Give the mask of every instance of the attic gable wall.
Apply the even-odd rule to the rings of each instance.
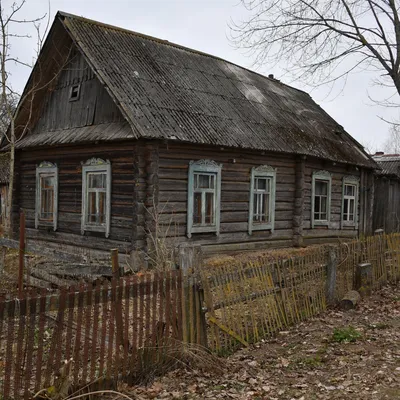
[[[125,121],[115,104],[79,51],[73,50],[71,54],[71,61],[66,65],[57,82],[54,89],[48,91],[45,100],[43,110],[40,117],[33,130],[33,133],[38,133],[64,129],[75,128],[105,123]],[[69,101],[71,87],[80,83],[80,92],[79,99],[75,101]]]

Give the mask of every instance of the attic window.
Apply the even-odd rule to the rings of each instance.
[[[77,101],[79,99],[80,95],[80,84],[76,84],[71,87],[69,101]]]

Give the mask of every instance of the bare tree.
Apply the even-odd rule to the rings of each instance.
[[[399,0],[240,0],[250,15],[244,22],[232,22],[231,27],[232,39],[237,46],[249,49],[256,57],[256,64],[285,62],[286,70],[296,78],[315,85],[335,82],[341,78],[346,79],[349,73],[361,70],[375,71],[378,83],[392,87],[396,95],[400,95],[400,41]]]
[[[14,2],[6,11],[3,7],[3,2],[0,0],[0,33],[1,37],[0,50],[0,66],[1,70],[0,83],[1,87],[0,108],[5,110],[9,124],[8,129],[3,133],[2,142],[7,141],[10,153],[10,172],[7,204],[6,227],[6,232],[11,235],[12,210],[15,162],[15,145],[31,130],[38,115],[41,101],[46,91],[51,90],[50,86],[55,84],[59,75],[69,61],[72,47],[66,52],[61,51],[55,43],[52,47],[52,55],[43,66],[38,60],[34,65],[16,58],[12,53],[11,40],[31,37],[22,31],[30,25],[36,33],[36,58],[39,58],[49,26],[50,5],[48,14],[32,19],[24,19],[19,17],[22,8],[26,4],[26,0],[22,0],[18,3]],[[16,64],[30,68],[33,68],[24,91],[19,99],[17,106],[15,106],[15,99],[16,95],[9,82],[11,66]],[[45,22],[43,29],[41,25]]]
[[[46,17],[44,16],[27,20],[19,17],[21,11],[27,0],[23,0],[19,3],[15,2],[5,9],[3,6],[3,1],[0,0],[0,33],[1,37],[0,50],[0,62],[1,74],[0,78],[1,92],[1,99],[0,108],[4,118],[2,122],[9,122],[8,129],[2,130],[2,140],[5,139],[9,142],[10,152],[10,163],[9,186],[7,204],[6,227],[6,231],[9,231],[11,224],[11,208],[13,191],[14,175],[15,151],[16,138],[15,129],[15,116],[19,105],[16,105],[17,94],[14,92],[10,83],[10,75],[11,65],[21,65],[31,68],[32,65],[13,56],[11,49],[11,41],[18,38],[31,38],[28,34],[22,33],[23,26],[29,25],[33,25],[38,33],[38,37],[40,37],[40,22]],[[38,38],[38,43],[41,43],[42,39]],[[21,100],[19,104],[24,103]]]
[[[394,124],[390,127],[389,131],[389,135],[383,146],[385,153],[387,153],[400,154],[400,125]]]

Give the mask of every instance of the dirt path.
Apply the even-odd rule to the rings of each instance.
[[[135,392],[145,399],[283,399],[309,400],[316,399],[400,399],[400,287],[387,287],[363,301],[357,310],[345,312],[331,310],[319,317],[298,325],[290,330],[249,349],[243,349],[223,361],[226,367],[220,376],[210,373],[193,370],[176,370],[157,380],[147,387],[136,387]],[[354,342],[339,341],[353,338]],[[355,331],[347,330],[349,326],[355,327]],[[336,341],[332,338],[336,327]]]

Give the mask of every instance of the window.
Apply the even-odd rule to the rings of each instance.
[[[72,86],[70,90],[70,94],[69,101],[75,101],[79,99],[80,95],[80,84],[76,84]]]
[[[358,198],[359,186],[359,182],[358,178],[354,177],[344,177],[343,180],[342,210],[342,216],[341,220],[342,222],[342,226],[351,226],[355,227],[357,224]]]
[[[252,231],[257,230],[265,230],[269,229],[273,232],[274,228],[275,198],[275,191],[276,171],[271,167],[266,165],[252,168],[251,172],[251,180],[249,210],[249,234],[252,234]]]
[[[108,237],[110,230],[111,182],[111,166],[109,160],[105,161],[101,159],[92,158],[85,163],[82,168],[82,223],[81,230],[83,235],[85,231],[105,232],[105,236]]]
[[[192,233],[201,232],[214,232],[219,235],[220,215],[221,166],[210,160],[201,160],[196,162],[191,161],[189,166],[188,187],[188,204],[187,227],[187,234],[190,239]]]
[[[319,171],[313,173],[312,182],[312,194],[311,217],[311,224],[312,228],[317,225],[329,225],[330,219],[331,195],[331,181],[332,181],[330,173],[326,171]]]
[[[36,168],[36,195],[35,218],[35,227],[44,226],[52,226],[55,232],[57,228],[58,191],[58,170],[56,165],[50,162],[44,161]]]

